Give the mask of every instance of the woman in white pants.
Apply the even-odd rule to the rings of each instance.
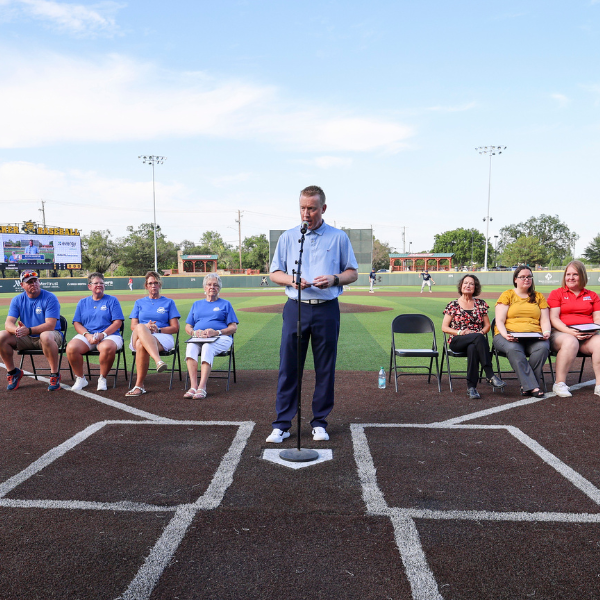
[[[200,343],[190,342],[186,344],[186,363],[190,379],[190,389],[184,394],[184,398],[201,399],[207,397],[206,386],[212,367],[214,356],[229,349],[233,342],[232,336],[236,332],[238,321],[231,303],[218,297],[222,286],[220,277],[214,273],[210,273],[204,278],[203,285],[206,299],[197,301],[192,306],[186,322],[185,330],[187,334],[199,340],[206,338],[218,338],[212,342]],[[200,381],[198,385],[197,371],[199,355],[201,360]]]

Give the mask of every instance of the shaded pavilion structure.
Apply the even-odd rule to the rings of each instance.
[[[190,255],[178,253],[178,267],[179,273],[202,273],[217,272],[218,255]]]
[[[416,271],[426,268],[435,271],[447,271],[452,269],[452,263],[453,253],[389,253],[390,264],[389,271],[394,272]],[[444,264],[441,264],[443,260]]]

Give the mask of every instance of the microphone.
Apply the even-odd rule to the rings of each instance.
[[[306,234],[308,227],[308,223],[307,221],[303,221],[301,225],[301,227],[300,231],[302,234]]]

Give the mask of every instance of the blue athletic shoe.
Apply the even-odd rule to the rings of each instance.
[[[60,373],[56,376],[51,376],[50,379],[50,383],[48,387],[48,391],[52,391],[60,389],[60,383],[61,377]]]
[[[6,389],[10,391],[17,389],[24,374],[22,370],[16,367],[16,373],[12,375],[7,375],[8,384]]]

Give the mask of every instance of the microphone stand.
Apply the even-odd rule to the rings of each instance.
[[[299,257],[296,262],[298,269],[291,272],[294,276],[298,294],[297,297],[298,310],[297,329],[297,447],[294,449],[288,449],[282,450],[278,455],[284,460],[295,462],[309,462],[317,459],[319,455],[315,450],[301,448],[301,402],[302,380],[301,339],[301,284],[302,258],[304,247],[305,236],[307,229],[307,223],[303,222],[300,231],[302,237],[298,240],[300,244]]]

